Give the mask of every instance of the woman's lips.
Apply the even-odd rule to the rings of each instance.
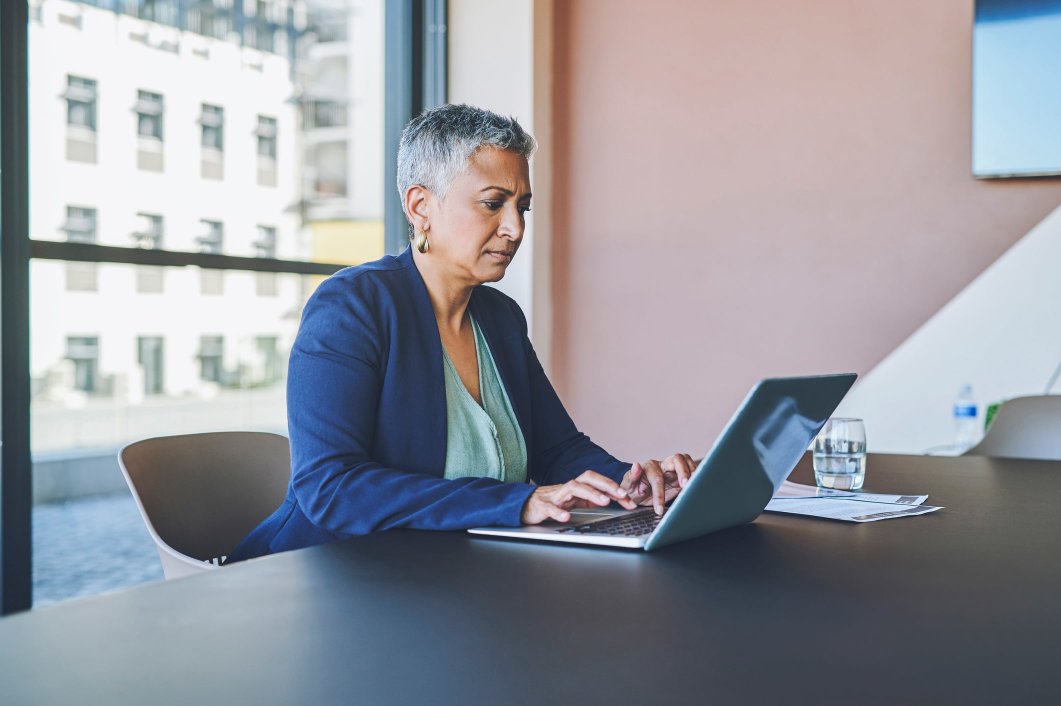
[[[499,262],[506,263],[511,261],[514,253],[500,252],[492,251],[486,253]]]

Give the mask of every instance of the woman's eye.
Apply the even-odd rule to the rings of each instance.
[[[483,203],[491,210],[495,211],[501,208],[503,202],[497,201],[484,201]]]
[[[519,209],[520,213],[523,214],[529,213],[532,209],[528,206],[520,206]]]

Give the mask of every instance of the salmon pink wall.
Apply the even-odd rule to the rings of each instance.
[[[680,450],[701,454],[753,382],[763,376],[838,371],[865,373],[1061,201],[1061,180],[977,181],[970,176],[970,79],[972,0],[892,1],[790,0],[558,0],[555,9],[555,194],[552,265],[554,317],[551,375],[576,422],[605,447],[628,459]]]

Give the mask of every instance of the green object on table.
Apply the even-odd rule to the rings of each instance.
[[[985,412],[984,429],[985,433],[990,426],[998,410],[1004,402],[1000,400],[999,402],[995,402],[988,405]]]

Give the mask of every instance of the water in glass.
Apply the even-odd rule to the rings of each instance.
[[[857,419],[830,419],[815,440],[813,451],[813,464],[816,482],[819,487],[840,490],[858,490],[862,488],[865,479],[866,459],[866,443],[864,427],[862,421]]]

